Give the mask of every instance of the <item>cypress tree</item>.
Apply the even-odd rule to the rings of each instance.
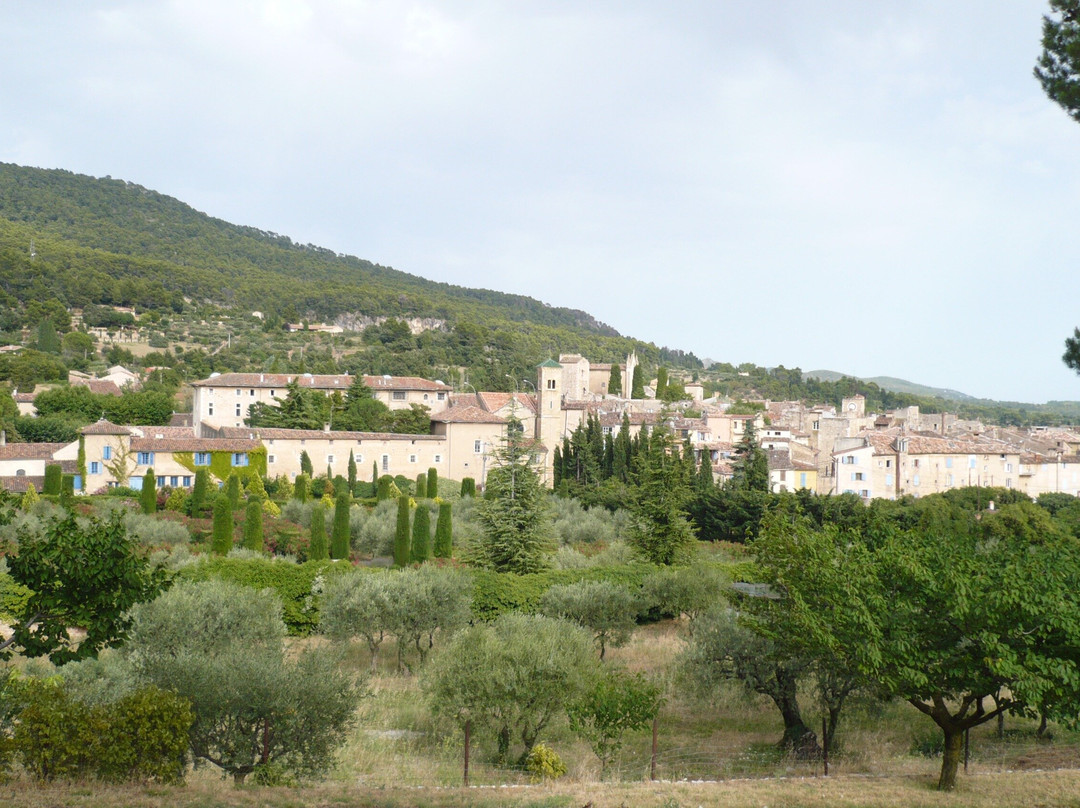
[[[226,483],[226,496],[233,511],[239,510],[241,486],[239,476],[234,472],[228,476]]]
[[[350,509],[350,496],[345,491],[337,495],[335,506],[330,556],[334,559],[345,559],[349,558],[350,542],[350,527],[349,523]]]
[[[208,483],[208,471],[204,468],[199,468],[196,472],[192,494],[189,504],[189,515],[193,517],[198,517],[204,509],[206,502]]]
[[[559,445],[556,445],[553,453],[553,486],[557,490],[563,479],[563,465],[561,449]]]
[[[66,508],[70,508],[73,502],[74,494],[74,475],[64,474],[62,477],[62,481],[60,497],[60,504]]]
[[[215,498],[213,506],[212,553],[219,555],[225,555],[233,548],[233,532],[234,528],[232,512],[227,495],[220,494]]]
[[[619,363],[612,363],[609,375],[607,394],[613,396],[622,396],[622,380],[621,371]]]
[[[243,533],[242,546],[247,549],[259,552],[263,551],[263,536],[262,503],[258,497],[252,497],[247,500]]]
[[[313,473],[313,466],[310,457],[304,449],[301,453],[300,460],[301,472],[308,475],[309,479],[314,476]]]
[[[430,512],[425,503],[419,503],[413,520],[411,558],[413,563],[423,563],[431,557],[431,545]]]
[[[85,442],[85,436],[80,433],[77,457],[77,473],[80,478],[80,490],[85,491],[87,488],[87,472]]]
[[[401,567],[408,566],[410,558],[410,497],[406,494],[399,496],[394,548],[394,565]]]
[[[379,478],[379,474],[378,463],[375,461],[373,461],[372,470],[373,468],[372,481],[373,490],[378,484]]]
[[[631,391],[631,399],[642,399],[645,397],[644,390],[644,373],[640,365],[635,367],[632,378]]]
[[[447,502],[440,503],[435,533],[434,556],[438,558],[450,558],[452,554],[452,523],[451,504]]]
[[[415,488],[415,497],[419,500],[427,497],[426,487],[427,479],[426,473],[421,473],[417,476]]]
[[[476,492],[476,488],[475,479],[470,477],[464,477],[461,482],[460,496],[464,497],[467,496],[475,496]]]
[[[438,478],[437,469],[430,467],[427,473],[427,488],[426,493],[428,498],[435,499],[438,495]]]
[[[348,485],[350,494],[355,491],[357,482],[357,467],[353,451],[350,449],[347,471],[348,475]]]
[[[316,503],[313,507],[311,513],[309,550],[308,555],[308,560],[325,560],[329,558],[325,526],[325,510],[321,504]]]
[[[157,508],[157,500],[156,477],[153,469],[149,468],[144,475],[142,487],[140,494],[140,506],[144,514],[152,514],[156,512]]]
[[[62,467],[58,464],[47,464],[45,468],[45,472],[43,488],[43,493],[47,495],[58,495],[61,493],[62,481]]]
[[[663,399],[664,396],[667,390],[668,382],[668,373],[666,368],[662,366],[657,369],[657,380],[655,394],[655,399]]]
[[[309,479],[308,475],[302,473],[296,477],[294,488],[294,498],[302,503],[306,503],[308,500],[308,485]]]

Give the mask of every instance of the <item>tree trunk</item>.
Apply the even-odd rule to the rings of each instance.
[[[944,748],[942,764],[938,785],[938,789],[944,791],[952,790],[955,786],[958,767],[963,757],[963,742],[964,730],[952,728],[948,729],[943,728],[944,736]]]
[[[778,668],[776,672],[777,690],[772,697],[783,718],[784,732],[781,742],[782,748],[791,751],[800,759],[820,758],[821,751],[816,735],[803,721],[797,699],[797,680],[794,674]]]

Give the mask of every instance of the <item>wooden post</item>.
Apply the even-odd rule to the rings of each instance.
[[[658,746],[658,716],[654,716],[652,724],[652,742],[650,768],[650,780],[656,781],[656,766]]]
[[[823,761],[823,770],[824,776],[828,776],[829,772],[829,760],[828,756],[829,752],[829,737],[827,733],[827,717],[823,712],[822,719],[822,739]]]
[[[471,731],[471,718],[465,721],[464,732],[464,768],[463,779],[465,788],[469,786],[469,767],[470,753]]]

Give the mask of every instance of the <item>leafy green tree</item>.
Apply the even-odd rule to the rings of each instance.
[[[527,441],[522,436],[519,423],[512,415],[508,420],[507,435],[501,447],[495,451],[496,466],[489,473],[482,501],[478,509],[478,517],[483,533],[483,539],[478,549],[479,560],[487,566],[502,572],[527,573],[536,572],[546,567],[552,543],[548,531],[546,496],[538,474],[532,466],[532,459]]]
[[[302,450],[300,460],[301,472],[307,475],[310,480],[313,476],[313,468],[311,460],[306,450]]]
[[[203,510],[206,506],[206,489],[210,482],[210,473],[204,469],[198,469],[195,473],[195,483],[191,490],[191,498],[188,502],[189,514],[196,517],[200,516]]]
[[[410,563],[410,497],[406,494],[402,494],[398,500],[398,505],[393,556],[395,566],[404,567]]]
[[[567,707],[571,730],[585,740],[601,762],[601,781],[610,762],[623,746],[625,733],[644,729],[656,718],[663,700],[660,688],[640,673],[633,675],[617,670],[607,669],[595,681],[593,685]]]
[[[317,502],[312,508],[310,522],[310,534],[308,560],[324,560],[329,558],[329,552],[326,535],[324,506]]]
[[[426,669],[420,683],[434,714],[462,727],[469,721],[477,730],[493,731],[498,741],[498,761],[508,762],[514,738],[520,740],[522,751],[518,760],[523,760],[545,727],[588,687],[595,677],[598,664],[588,632],[564,621],[541,616],[507,613],[491,624],[476,624],[457,633]]]
[[[11,636],[0,642],[0,657],[12,646],[26,656],[48,655],[55,664],[95,656],[100,649],[118,645],[125,640],[130,623],[127,613],[136,603],[153,597],[160,591],[162,581],[139,552],[135,541],[128,536],[119,515],[105,522],[94,519],[87,521],[70,515],[63,519],[49,523],[41,534],[23,530],[18,536],[18,555],[8,558],[9,573],[15,582],[27,588],[30,594],[14,616],[16,621]],[[76,626],[87,632],[81,641],[75,640],[68,631]]]
[[[44,319],[38,324],[36,346],[39,351],[50,354],[60,354],[61,350],[61,345],[60,338],[54,325],[49,319]]]
[[[435,533],[434,554],[435,558],[451,558],[453,550],[452,527],[452,505],[448,502],[440,503]]]
[[[725,575],[716,569],[701,566],[664,568],[648,576],[642,583],[641,600],[645,607],[662,615],[678,618],[684,615],[688,618],[691,635],[697,618],[722,601],[729,582]]]
[[[61,492],[62,473],[62,468],[60,464],[47,463],[45,467],[45,472],[43,490],[44,494],[58,496]]]
[[[245,519],[243,529],[242,547],[257,552],[263,552],[263,535],[262,502],[256,497],[250,497],[247,502],[245,510]]]
[[[428,498],[434,499],[438,497],[438,478],[437,469],[430,467],[427,473],[427,481],[426,494]]]
[[[239,476],[236,472],[231,472],[228,477],[225,484],[225,494],[231,509],[234,511],[239,510],[241,490],[241,482]]]
[[[623,645],[629,640],[635,626],[636,608],[635,598],[626,587],[609,581],[579,581],[571,584],[551,586],[541,599],[539,611],[547,616],[567,619],[580,625],[591,631],[600,651],[600,660],[604,659],[607,646],[617,647]]]
[[[174,692],[191,703],[195,718],[188,737],[194,757],[215,764],[241,784],[250,773],[268,779],[285,774],[305,776],[321,773],[333,765],[334,756],[352,722],[362,690],[333,654],[324,649],[305,651],[295,658],[285,654],[281,604],[271,592],[218,581],[177,584],[161,597],[136,609],[126,656],[138,679]]]
[[[1042,30],[1042,52],[1037,62],[1034,73],[1047,96],[1061,107],[1075,120],[1080,122],[1080,2],[1076,0],[1049,0],[1051,15],[1044,15]]]
[[[335,559],[348,559],[350,548],[350,526],[349,522],[351,501],[350,494],[343,492],[336,497],[331,546],[331,557]]]
[[[422,563],[428,560],[431,556],[430,512],[425,504],[419,503],[413,518],[412,532],[411,563]]]
[[[219,555],[225,555],[233,548],[234,534],[233,512],[227,495],[221,493],[216,496],[213,504],[212,539],[212,553]]]
[[[392,632],[397,606],[395,588],[390,576],[360,570],[343,575],[335,576],[327,581],[320,608],[320,630],[338,643],[359,637],[363,638],[371,655],[371,672],[376,672],[379,651],[384,638]]]
[[[405,671],[404,652],[411,644],[415,649],[423,666],[427,654],[433,646],[436,632],[448,634],[466,624],[471,617],[470,608],[473,587],[468,576],[456,570],[424,566],[417,568],[393,571],[390,576],[394,606],[391,623],[388,629],[397,639],[398,671]]]
[[[645,558],[652,563],[667,565],[683,563],[691,557],[695,542],[692,525],[687,517],[686,506],[691,494],[685,468],[667,430],[658,430],[650,440],[649,449],[636,457],[633,477],[635,484],[630,510],[633,518],[629,543]]]
[[[143,477],[142,486],[140,490],[140,505],[141,509],[144,514],[151,514],[156,512],[157,508],[157,499],[156,476],[153,468],[148,468]]]
[[[1007,711],[1073,712],[1077,697],[1074,650],[1080,642],[1080,603],[1059,595],[1080,587],[1080,562],[1075,551],[1075,539],[1061,531],[1038,506],[1021,502],[1001,521],[987,525],[970,513],[966,530],[959,518],[944,521],[962,527],[944,532],[932,523],[905,528],[887,520],[870,521],[861,531],[818,528],[780,516],[769,520],[753,548],[764,582],[783,586],[788,596],[781,600],[759,599],[749,604],[760,624],[801,644],[809,654],[830,654],[889,693],[904,699],[939,726],[945,739],[939,789],[954,788],[964,732]],[[939,498],[926,497],[917,504],[921,509]]]

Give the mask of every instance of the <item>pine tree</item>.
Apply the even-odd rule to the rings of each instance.
[[[336,496],[330,556],[334,559],[345,559],[349,558],[350,544],[350,496],[345,491]]]
[[[435,533],[434,556],[438,558],[451,558],[453,549],[452,530],[452,516],[451,505],[448,501],[440,503]]]
[[[691,494],[686,476],[685,466],[669,433],[659,429],[649,442],[648,451],[644,450],[635,460],[634,476],[635,487],[630,509],[633,518],[629,542],[651,563],[668,565],[683,562],[690,556],[695,542],[692,525],[686,515],[686,506]]]
[[[409,564],[410,556],[410,497],[405,494],[399,496],[394,548],[394,565],[404,567]]]
[[[622,377],[619,363],[612,363],[608,382],[607,393],[612,396],[622,396]]]
[[[233,511],[239,510],[241,485],[239,476],[233,471],[227,479],[225,488],[228,501]]]
[[[309,479],[313,477],[313,467],[311,459],[306,450],[302,450],[300,458],[300,462],[301,472],[308,475]]]
[[[411,557],[412,563],[422,563],[431,558],[430,511],[424,503],[420,503],[417,508],[413,519]]]
[[[224,494],[219,494],[215,499],[213,506],[212,553],[219,555],[226,555],[233,547],[233,533],[234,529],[233,514],[228,497]]]
[[[437,469],[433,467],[429,467],[427,474],[427,489],[426,491],[427,497],[433,499],[438,497],[438,476]]]
[[[262,552],[264,544],[263,539],[262,501],[256,497],[252,497],[247,500],[243,530],[242,547],[258,552]]]
[[[55,327],[49,318],[42,319],[38,325],[37,340],[37,349],[43,353],[58,354],[61,352],[61,342]]]
[[[415,497],[418,501],[427,497],[426,489],[427,477],[426,473],[420,473],[417,477],[415,487]]]
[[[769,475],[767,454],[761,447],[757,439],[753,419],[747,419],[744,434],[735,451],[736,458],[733,471],[732,486],[737,489],[767,493],[769,489]]]
[[[189,515],[196,518],[200,516],[205,506],[209,479],[209,472],[204,468],[200,468],[196,471],[192,493],[189,503]]]
[[[45,471],[43,489],[43,493],[47,495],[54,495],[58,496],[61,492],[62,480],[62,467],[58,464],[46,464]]]
[[[313,507],[311,513],[308,559],[315,561],[325,560],[329,558],[325,526],[325,510],[321,504],[316,503]]]
[[[302,503],[307,503],[309,496],[309,479],[308,475],[302,473],[296,477],[294,488],[293,498]]]
[[[636,366],[633,374],[631,396],[632,399],[644,399],[645,395],[644,388],[644,372],[641,366]]]
[[[356,491],[357,477],[357,466],[354,455],[353,450],[350,449],[348,464],[348,485],[350,494]]]
[[[156,512],[157,508],[157,500],[156,477],[153,469],[149,468],[144,475],[142,486],[140,493],[140,503],[141,509],[144,514],[152,514]]]

